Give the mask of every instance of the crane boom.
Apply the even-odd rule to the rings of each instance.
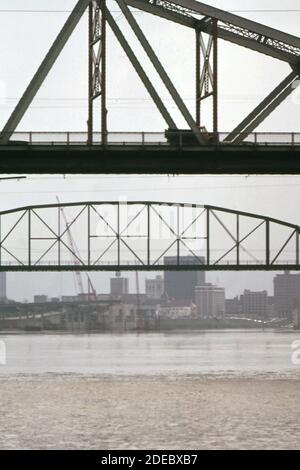
[[[79,261],[76,255],[78,251],[77,247],[73,238],[65,212],[62,206],[61,205],[60,210],[64,220],[70,245],[73,255],[74,263],[75,265],[79,265]],[[92,300],[96,300],[96,291],[94,287],[91,279],[87,272],[86,272],[88,283],[88,296],[90,301],[91,296]],[[78,290],[80,294],[84,294],[83,280],[82,277],[81,271],[77,270],[75,273],[76,278],[77,282]],[[61,204],[59,199],[60,198],[56,197],[58,203]]]

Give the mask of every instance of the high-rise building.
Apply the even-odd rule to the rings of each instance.
[[[207,283],[201,286],[195,286],[195,299],[197,308],[198,316],[205,318],[219,318],[224,316],[225,312],[225,289],[220,287],[215,286]]]
[[[300,300],[300,274],[292,274],[289,272],[284,272],[286,273],[277,275],[274,279],[274,307],[275,315],[279,317],[287,317],[292,319],[293,311],[295,303]]]
[[[6,279],[6,272],[0,272],[0,300],[5,300],[7,299],[7,295],[6,286],[7,288]]]
[[[164,274],[164,290],[170,300],[180,300],[184,299],[189,300],[195,300],[195,287],[205,284],[205,272],[193,270],[194,271],[166,271]],[[181,265],[199,265],[199,259],[193,256],[181,256],[179,260]],[[164,257],[164,265],[177,265],[178,261],[177,256]],[[201,263],[205,263],[205,257],[200,257]]]
[[[259,318],[268,318],[269,308],[268,303],[269,305],[268,295],[267,291],[262,291],[258,292],[247,290],[245,290],[243,294],[240,298],[241,299],[241,303],[243,316]]]
[[[128,294],[129,292],[129,280],[128,278],[120,277],[110,278],[110,293],[113,295],[121,295]]]
[[[155,299],[160,299],[164,292],[164,281],[162,276],[158,275],[155,279],[146,279],[145,284],[145,291],[148,298]]]
[[[237,296],[234,298],[225,300],[225,311],[226,315],[231,316],[240,316],[242,313],[242,306],[240,298]]]

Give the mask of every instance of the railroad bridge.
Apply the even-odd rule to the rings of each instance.
[[[174,119],[146,71],[144,66],[117,23],[105,0],[79,0],[55,40],[2,130],[0,134],[0,172],[5,173],[122,173],[199,174],[203,173],[238,174],[300,173],[300,133],[261,134],[255,130],[273,111],[298,88],[300,75],[300,38],[195,0],[117,0],[112,4],[117,6],[167,92],[186,123],[186,129],[179,129]],[[89,57],[87,101],[88,105],[87,128],[82,132],[46,133],[36,132],[18,133],[18,126],[80,20],[87,11],[89,28],[88,39]],[[286,77],[233,129],[223,133],[219,128],[219,88],[218,59],[219,41],[226,41],[286,63],[290,70]],[[135,133],[111,132],[107,125],[107,116],[109,109],[107,102],[107,65],[109,58],[107,52],[107,27],[111,30],[143,84],[165,123],[164,129],[159,129],[157,133],[139,132]],[[189,50],[195,56],[195,114],[191,112],[133,14],[133,8],[153,16],[165,19],[195,32],[195,41]],[[203,122],[202,105],[207,102],[211,107],[211,122]],[[99,100],[101,131],[95,132],[95,104]]]
[[[232,270],[299,270],[299,244],[300,226],[266,216],[206,205],[140,201],[125,202],[111,201],[90,201],[64,204],[29,206],[0,212],[0,271],[109,271]]]

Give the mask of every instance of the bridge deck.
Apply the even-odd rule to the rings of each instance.
[[[290,261],[267,265],[263,261],[261,264],[251,263],[240,264],[238,265],[234,263],[230,264],[190,265],[165,265],[161,264],[155,265],[146,265],[126,264],[118,265],[114,264],[86,265],[75,265],[70,263],[62,265],[52,264],[42,264],[29,266],[27,265],[5,265],[0,265],[0,272],[57,272],[61,271],[68,272],[76,271],[87,272],[95,271],[112,272],[134,272],[138,271],[145,272],[185,271],[264,271],[281,272],[289,269],[289,271],[300,271],[300,266]]]
[[[0,146],[0,173],[5,174],[25,173],[30,174],[153,174],[294,174],[300,174],[300,146],[290,145],[242,145],[236,146],[224,145],[212,145],[205,147],[186,147],[178,148],[165,145],[109,145],[105,147],[97,145],[92,146],[82,145],[10,145]]]

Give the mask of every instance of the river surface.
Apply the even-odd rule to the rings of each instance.
[[[65,335],[54,334],[0,335],[6,346],[6,365],[0,365],[0,449],[274,449],[300,449],[300,364],[296,341],[300,341],[300,331],[207,331],[182,333]]]
[[[285,374],[300,377],[300,366],[296,367],[292,361],[292,344],[300,338],[300,332],[290,331],[259,331],[255,330],[231,331],[218,331],[188,332],[182,333],[136,334],[50,335],[37,334],[19,335],[4,335],[0,336],[6,345],[7,364],[0,366],[0,375],[57,373],[104,374],[122,375],[185,374],[245,373],[250,372]]]

